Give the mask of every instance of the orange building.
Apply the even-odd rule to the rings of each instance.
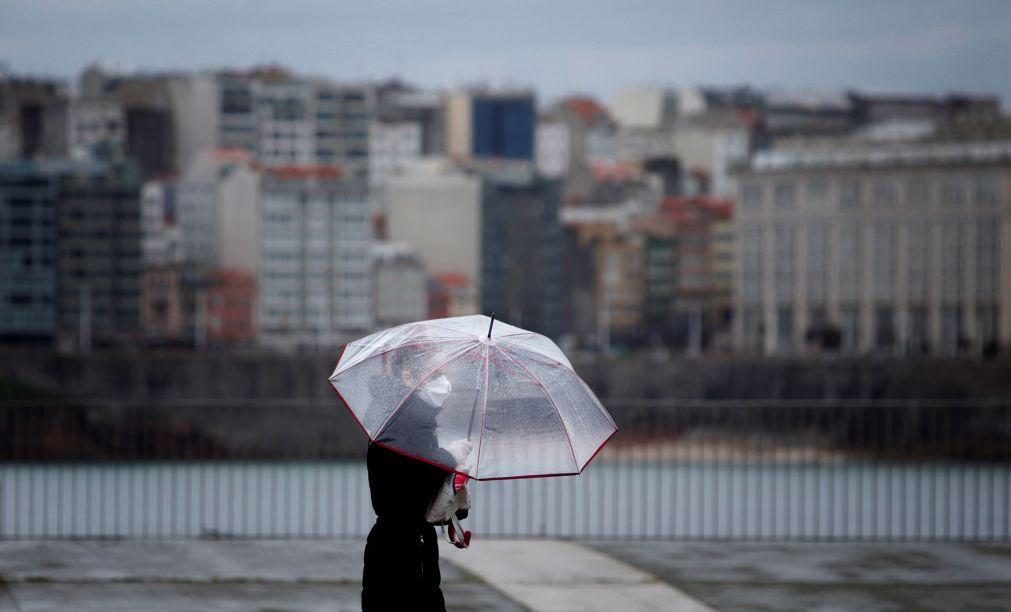
[[[186,319],[182,302],[181,288],[182,284],[180,267],[176,265],[149,266],[143,273],[141,280],[141,315],[143,334],[146,341],[158,343],[179,341],[184,337]]]
[[[207,340],[213,344],[237,344],[252,343],[257,337],[257,283],[253,276],[245,272],[230,270],[219,270],[209,274],[206,299]]]

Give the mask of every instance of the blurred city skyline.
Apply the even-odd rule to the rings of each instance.
[[[93,61],[138,70],[211,69],[278,63],[311,74],[343,80],[368,80],[397,77],[429,87],[451,88],[471,84],[532,87],[548,99],[579,91],[609,98],[619,90],[634,85],[750,85],[774,89],[826,91],[853,88],[886,92],[957,91],[999,94],[1006,109],[1011,95],[1011,76],[1003,59],[1011,56],[1011,5],[1001,2],[804,2],[626,3],[617,8],[601,2],[517,3],[385,2],[352,5],[323,2],[272,3],[234,0],[207,5],[193,2],[153,3],[106,2],[99,6],[82,2],[5,2],[0,27],[0,67],[15,74],[41,73],[69,79]]]

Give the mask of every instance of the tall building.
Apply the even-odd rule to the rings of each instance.
[[[260,232],[259,309],[258,315],[260,343],[282,349],[332,347],[373,326],[371,269],[371,228],[365,186],[355,181],[343,180],[337,167],[302,166],[272,168],[264,174]]]
[[[58,183],[56,268],[57,272],[56,325],[60,343],[68,345],[76,344],[86,350],[94,342],[120,343],[135,340],[140,328],[140,283],[142,260],[141,185],[138,173],[129,165],[111,165],[92,162],[54,163],[46,169],[56,175]]]
[[[473,310],[462,314],[475,314],[480,303],[482,242],[482,182],[480,177],[465,171],[445,160],[431,159],[416,163],[402,172],[391,175],[385,190],[385,203],[389,240],[409,244],[417,251],[431,276],[449,274],[462,275],[465,279]]]
[[[374,244],[372,252],[373,263],[372,276],[375,284],[373,296],[375,311],[375,326],[384,328],[425,319],[427,314],[427,279],[424,264],[411,246],[401,243],[379,242]]]
[[[55,330],[56,304],[56,210],[58,198],[57,178],[33,162],[0,164],[0,338],[51,339]]]
[[[205,301],[206,337],[208,345],[222,345],[251,344],[257,339],[258,327],[256,318],[258,290],[256,277],[247,271],[220,269],[208,273]]]
[[[126,132],[125,118],[122,107],[117,101],[107,98],[79,98],[71,100],[68,114],[69,146],[71,155],[76,158],[90,157],[95,158],[109,158],[117,154],[122,154],[125,148]]]
[[[446,106],[442,95],[436,92],[424,91],[394,81],[376,86],[375,118],[380,121],[392,123],[408,123],[417,124],[421,131],[421,156],[446,156]]]
[[[0,76],[0,161],[11,161],[21,159],[50,158],[60,158],[65,156],[68,149],[67,126],[67,116],[69,97],[65,87],[58,82],[50,80]]]
[[[72,105],[70,123],[72,143],[75,154],[108,159],[113,151],[133,160],[146,178],[159,178],[180,172],[197,152],[216,145],[219,96],[217,83],[213,75],[205,73],[148,72],[128,72],[92,63],[81,73],[78,85],[79,95]]]
[[[567,177],[566,199],[584,200],[592,189],[594,167],[612,165],[617,161],[618,127],[605,108],[592,98],[580,96],[570,96],[551,107],[542,117],[538,125],[537,141],[539,170],[547,177]]]
[[[418,160],[423,153],[423,127],[420,123],[409,121],[398,122],[386,121],[374,121],[369,128],[369,138],[368,173],[370,186],[375,187],[384,186],[388,177],[391,173],[403,170],[406,166]]]
[[[452,157],[462,160],[517,160],[534,161],[535,142],[536,106],[534,94],[528,91],[506,91],[496,92],[475,90],[455,93],[447,100],[447,149]]]
[[[777,353],[798,351],[806,338],[827,327],[837,328],[845,351],[953,353],[1011,341],[1011,142],[907,143],[758,153],[739,176],[737,288],[735,294],[735,343],[738,348]]]
[[[180,227],[176,222],[176,193],[177,181],[169,179],[146,181],[142,187],[141,198],[142,258],[145,266],[160,266],[183,263],[184,259],[183,235]]]
[[[634,231],[633,222],[645,212],[639,202],[629,200],[623,202],[568,206],[561,210],[561,217],[571,236],[569,248],[575,251],[573,255],[587,257],[592,262],[578,262],[584,269],[575,268],[587,282],[592,294],[581,297],[582,303],[572,304],[573,311],[584,316],[582,320],[573,321],[573,325],[583,337],[580,341],[585,343],[591,330],[596,334],[592,344],[605,351],[613,345],[639,344],[645,334],[644,320],[648,316],[651,324],[657,324],[658,318],[664,325],[669,319],[667,315],[674,292],[674,243],[672,233],[662,234],[665,227],[651,226],[653,233],[649,236],[640,231]],[[657,267],[662,265],[665,275],[662,279]],[[660,253],[665,244],[667,248],[666,258]],[[658,314],[652,311],[657,305],[663,310]]]
[[[726,333],[731,319],[731,279],[727,278],[728,262],[724,259],[732,253],[732,235],[727,233],[726,224],[732,220],[732,203],[708,196],[665,198],[656,214],[637,218],[634,226],[645,238],[645,309],[644,322],[651,335],[696,354],[709,347],[717,334]]]
[[[342,165],[352,177],[364,179],[368,171],[368,129],[374,113],[374,94],[368,85],[338,84],[300,77],[280,68],[266,67],[247,72],[223,72],[218,75],[220,114],[218,121],[218,147],[243,149],[254,154],[259,162],[266,165]]]
[[[565,241],[559,214],[563,187],[559,181],[548,181],[531,174],[520,180],[485,177],[481,222],[481,303],[483,313],[495,312],[504,321],[555,338],[567,332],[567,280],[565,272]]]

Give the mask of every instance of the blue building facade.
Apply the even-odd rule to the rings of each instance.
[[[472,154],[477,158],[496,158],[516,160],[533,160],[536,116],[535,102],[532,95],[507,95],[498,94],[486,96],[475,95],[472,100]]]

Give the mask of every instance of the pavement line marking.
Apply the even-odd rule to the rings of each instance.
[[[460,550],[445,542],[440,542],[440,553],[443,558],[480,579],[534,612],[657,611],[686,612],[711,612],[711,608],[648,573],[600,552],[571,542],[548,540],[475,540],[470,549]]]

